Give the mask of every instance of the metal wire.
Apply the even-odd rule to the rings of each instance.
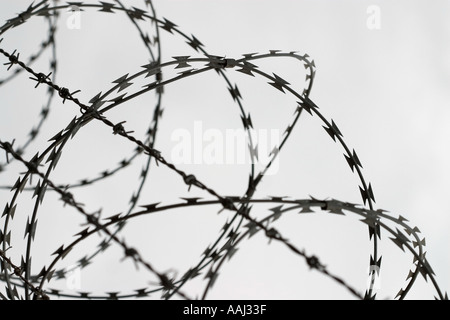
[[[43,16],[49,23],[48,39],[43,41],[40,49],[24,63],[19,54],[0,45],[0,52],[5,59],[4,65],[13,74],[0,82],[4,86],[17,74],[27,72],[37,91],[47,86],[48,98],[37,125],[33,127],[28,140],[18,147],[0,138],[0,148],[6,152],[7,163],[0,164],[0,171],[9,170],[9,163],[15,159],[27,170],[17,178],[16,184],[0,186],[12,192],[1,217],[0,242],[0,279],[6,286],[0,294],[1,299],[48,299],[54,297],[85,299],[110,299],[143,298],[159,292],[164,300],[177,295],[184,299],[192,299],[190,293],[184,290],[186,284],[201,275],[207,280],[201,298],[205,299],[219,276],[221,269],[233,256],[242,244],[256,233],[261,232],[271,241],[279,242],[304,261],[307,266],[340,285],[358,299],[375,299],[376,295],[370,287],[363,293],[331,270],[315,255],[309,254],[281,234],[276,228],[274,222],[291,212],[314,213],[313,209],[343,216],[356,215],[366,225],[373,245],[369,265],[381,268],[381,256],[378,252],[382,229],[388,234],[392,242],[413,258],[413,270],[408,270],[406,287],[398,292],[397,297],[403,300],[410,291],[419,275],[431,280],[438,299],[448,299],[448,294],[441,291],[432,269],[425,256],[425,241],[417,227],[410,227],[404,217],[394,217],[381,210],[374,210],[375,197],[372,186],[363,175],[361,163],[355,150],[349,147],[335,121],[325,117],[310,97],[315,75],[315,62],[307,55],[270,49],[267,53],[251,53],[235,59],[212,55],[205,51],[205,47],[194,35],[188,36],[175,24],[166,18],[158,18],[151,1],[145,0],[143,9],[127,7],[120,2],[69,2],[62,4],[43,1],[32,5],[0,27],[0,36],[5,38],[11,28],[25,25],[31,19]],[[169,161],[154,145],[163,112],[163,88],[210,71],[217,72],[224,81],[242,119],[242,125],[248,136],[250,155],[255,161],[258,144],[250,138],[253,122],[250,114],[244,106],[239,88],[229,80],[225,70],[239,72],[248,76],[248,81],[262,81],[291,98],[296,108],[279,145],[271,151],[269,163],[259,172],[251,165],[247,191],[241,195],[225,196],[190,173],[184,171]],[[94,10],[101,14],[126,14],[138,33],[149,54],[149,63],[142,66],[140,71],[126,74],[113,81],[109,91],[97,93],[87,104],[74,96],[81,90],[74,90],[57,84],[56,73],[57,64],[55,34],[59,13],[75,6],[81,10]],[[305,113],[322,121],[324,131],[342,148],[346,162],[359,179],[359,189],[363,206],[335,200],[291,199],[284,197],[253,198],[256,189],[288,140],[299,119]],[[218,235],[205,250],[200,260],[179,278],[159,270],[133,246],[126,243],[124,227],[128,221],[163,211],[194,208],[200,206],[219,206],[234,213]],[[158,279],[158,284],[137,289],[132,292],[108,292],[98,295],[85,292],[64,292],[51,286],[53,280],[64,279],[72,269],[58,267],[64,258],[93,235],[101,235],[96,250],[80,258],[74,268],[84,268],[106,251],[113,242],[121,248],[125,259],[131,259]],[[133,154],[125,156],[116,168],[106,169],[94,176],[82,178],[75,184],[57,184],[52,181],[51,176],[68,144],[84,128],[92,122],[98,122],[110,128],[112,134],[126,140],[135,147]],[[86,223],[75,235],[74,241],[57,245],[49,263],[42,266],[38,274],[31,274],[33,250],[41,207],[47,192],[57,193],[65,206],[72,208],[86,219]],[[145,163],[125,213],[108,215],[105,223],[99,210],[87,210],[70,191],[91,185],[115,175],[134,163],[140,157],[145,157]],[[152,161],[160,166],[155,170],[166,170],[166,174],[178,176],[180,182],[205,192],[212,199],[182,198],[182,202],[162,205],[158,203],[138,206],[144,185],[148,179]],[[145,139],[141,140],[132,135],[132,128],[126,128],[126,121],[114,122],[107,118],[108,111],[152,91],[157,93],[157,100]],[[47,147],[27,160],[24,155],[44,125],[51,105],[57,94],[63,103],[79,109],[79,114],[52,137]],[[288,58],[297,60],[306,69],[306,88],[301,92],[294,90],[287,81],[277,74],[262,71],[257,63],[266,59]],[[34,206],[28,216],[25,228],[26,247],[19,263],[9,256],[13,234],[19,231],[11,227],[22,192],[33,192]],[[182,39],[197,56],[177,56],[166,62],[161,61],[161,31]],[[31,65],[50,46],[53,55],[49,70],[35,70]],[[251,214],[257,204],[278,204],[262,219]],[[153,37],[144,31],[140,22],[153,29]],[[35,184],[26,185],[34,175],[39,181]],[[139,81],[148,81],[142,88],[135,84]]]

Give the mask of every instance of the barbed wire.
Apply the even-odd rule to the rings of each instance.
[[[362,165],[355,150],[349,147],[334,120],[328,120],[310,98],[315,72],[315,63],[307,55],[271,49],[268,53],[251,53],[237,59],[211,55],[194,35],[188,36],[175,24],[166,18],[159,19],[151,1],[144,0],[145,9],[128,8],[120,1],[110,2],[68,2],[64,4],[44,0],[35,5],[31,4],[26,10],[6,22],[0,29],[0,52],[8,61],[3,65],[14,73],[0,83],[5,86],[16,74],[27,72],[37,91],[46,85],[48,89],[48,100],[41,113],[41,118],[30,134],[30,138],[20,147],[14,147],[15,139],[11,142],[0,140],[0,148],[5,151],[7,160],[0,168],[5,172],[11,160],[19,161],[27,170],[18,177],[15,185],[1,185],[12,192],[11,200],[6,203],[2,216],[3,226],[0,230],[0,280],[6,284],[5,292],[0,295],[1,299],[47,299],[51,296],[86,299],[109,299],[142,298],[157,292],[166,300],[178,295],[185,300],[192,297],[184,290],[185,284],[203,274],[207,283],[200,298],[205,299],[219,276],[221,269],[233,256],[244,241],[260,231],[271,241],[279,242],[304,260],[307,266],[339,284],[358,299],[375,299],[376,295],[371,287],[362,293],[342,278],[332,272],[317,256],[300,249],[274,227],[274,223],[288,212],[301,209],[300,213],[314,213],[312,208],[338,215],[354,214],[363,218],[361,222],[367,225],[373,248],[368,265],[379,268],[370,270],[370,277],[381,268],[381,256],[378,249],[382,230],[390,234],[393,242],[403,251],[407,250],[413,257],[413,270],[408,270],[406,287],[399,290],[396,298],[405,299],[419,275],[430,279],[439,299],[448,299],[448,295],[441,291],[432,269],[425,256],[425,238],[421,238],[419,228],[408,226],[406,218],[389,216],[382,210],[374,210],[375,197],[372,186],[362,174]],[[213,188],[169,161],[154,145],[163,111],[162,97],[166,86],[214,70],[225,81],[232,100],[236,103],[248,141],[248,148],[252,162],[247,189],[242,196],[223,196]],[[55,74],[57,65],[55,34],[60,11],[75,10],[96,10],[99,14],[124,13],[135,27],[149,54],[149,63],[142,65],[139,71],[126,74],[116,79],[105,93],[101,91],[85,104],[74,96],[81,91],[58,85]],[[321,121],[326,132],[343,149],[346,162],[359,179],[362,206],[336,200],[301,199],[295,200],[284,197],[254,198],[255,191],[287,141],[304,110]],[[215,240],[205,249],[200,260],[178,279],[158,270],[143,257],[135,247],[129,246],[124,239],[124,226],[128,221],[155,213],[180,208],[193,208],[205,205],[216,205],[233,213],[231,219],[226,222]],[[50,178],[70,140],[93,120],[109,127],[112,134],[123,138],[134,145],[134,154],[125,156],[116,168],[105,170],[95,176],[81,179],[75,184],[54,183]],[[257,173],[254,163],[257,158],[258,144],[252,139],[253,119],[243,103],[239,88],[229,80],[226,70],[240,72],[255,81],[263,81],[290,97],[295,104],[295,111],[283,134],[281,141],[269,154],[269,162]],[[84,268],[109,248],[113,242],[123,249],[124,255],[143,267],[159,280],[155,286],[136,289],[131,293],[118,291],[97,295],[85,292],[71,293],[49,287],[51,281],[65,278],[75,268]],[[42,266],[38,275],[31,272],[32,245],[37,231],[39,211],[48,191],[56,192],[62,204],[74,209],[87,220],[70,244],[59,244],[50,262]],[[147,157],[126,212],[107,216],[105,223],[101,218],[102,208],[92,212],[87,211],[82,203],[77,202],[71,190],[91,185],[115,175],[143,155]],[[145,183],[149,175],[152,160],[159,166],[178,176],[189,190],[193,187],[203,191],[214,199],[182,198],[183,202],[169,205],[151,204],[138,206],[144,209],[136,211]],[[48,40],[42,42],[41,49],[24,63],[17,50],[7,51],[1,44],[9,29],[24,25],[29,19],[43,16],[49,23]],[[151,91],[156,92],[157,100],[151,122],[142,141],[131,134],[135,131],[125,128],[126,121],[113,122],[105,115],[111,110]],[[57,92],[63,104],[76,105],[80,114],[49,139],[49,145],[28,160],[23,157],[27,148],[39,134]],[[34,206],[25,226],[26,249],[21,255],[20,267],[6,255],[12,246],[12,235],[17,230],[10,226],[14,219],[20,195],[24,191],[33,192]],[[302,92],[295,91],[288,82],[277,74],[262,71],[257,62],[278,58],[288,58],[298,60],[306,71],[306,86]],[[200,57],[176,56],[162,63],[160,31],[179,37]],[[57,264],[92,235],[102,235],[95,251],[83,257],[71,268],[58,268]],[[48,71],[35,71],[31,65],[48,46],[52,47],[53,57]],[[255,204],[281,204],[270,209],[271,213],[261,220],[250,214]],[[153,26],[153,36],[146,33],[139,23]],[[35,185],[31,183],[32,175],[39,179]],[[145,86],[138,86],[139,81],[145,81]],[[24,292],[19,295],[18,287]]]

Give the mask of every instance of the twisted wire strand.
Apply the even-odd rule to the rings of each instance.
[[[175,295],[190,299],[181,289],[185,284],[207,270],[206,275],[207,282],[201,298],[205,298],[217,279],[223,265],[232,258],[243,240],[262,230],[267,238],[284,244],[291,252],[302,257],[308,266],[341,285],[358,299],[374,299],[376,295],[370,287],[364,295],[340,277],[330,272],[316,256],[306,254],[305,249],[299,249],[273,227],[273,223],[288,211],[301,209],[305,213],[315,206],[334,214],[354,213],[365,218],[361,221],[369,227],[369,238],[373,241],[373,252],[370,258],[370,265],[381,266],[381,257],[378,252],[378,242],[381,238],[381,228],[392,235],[391,240],[402,250],[407,249],[413,256],[414,270],[408,273],[406,289],[400,289],[397,298],[404,299],[413,286],[419,274],[431,280],[439,299],[448,299],[448,295],[442,292],[435,278],[434,273],[425,256],[425,238],[420,239],[418,227],[410,228],[403,217],[396,218],[387,215],[381,210],[374,211],[373,205],[375,201],[371,184],[363,176],[361,163],[354,149],[349,148],[334,120],[327,120],[309,97],[315,74],[315,63],[306,55],[275,50],[262,54],[255,53],[245,54],[239,60],[207,54],[203,44],[194,36],[187,36],[171,20],[157,18],[151,1],[144,1],[151,12],[133,7],[128,9],[118,0],[114,3],[93,3],[77,2],[75,6],[85,9],[95,9],[103,13],[124,12],[136,28],[150,55],[150,63],[142,66],[142,70],[131,75],[127,74],[113,81],[114,86],[104,93],[100,92],[86,104],[73,96],[78,92],[58,85],[44,73],[34,71],[30,66],[35,59],[29,59],[28,63],[21,62],[19,53],[12,53],[0,48],[0,53],[10,61],[5,64],[8,69],[16,66],[32,75],[31,80],[49,87],[49,105],[54,94],[58,93],[64,104],[67,100],[79,107],[81,115],[76,117],[62,130],[49,140],[50,145],[27,162],[22,156],[22,148],[13,148],[14,142],[0,141],[0,145],[10,157],[23,163],[28,169],[13,186],[1,186],[14,192],[3,213],[4,220],[3,229],[0,233],[1,281],[6,282],[6,297],[2,292],[0,299],[19,299],[17,287],[24,289],[25,299],[45,299],[52,295],[63,297],[97,299],[142,298],[156,292],[162,292],[162,297],[168,299]],[[254,161],[251,165],[248,188],[242,196],[223,196],[191,174],[184,171],[168,161],[155,147],[155,140],[162,111],[161,97],[165,86],[212,70],[216,71],[225,81],[233,101],[237,103],[243,126],[249,137],[248,145],[251,158],[255,161],[257,145],[251,138],[250,132],[253,127],[250,113],[245,110],[238,87],[228,79],[225,70],[238,71],[256,79],[265,79],[271,87],[291,96],[298,102],[293,117],[284,132],[282,142],[270,153],[271,159],[260,172],[255,172]],[[273,197],[264,200],[252,199],[255,190],[287,141],[303,111],[316,116],[329,136],[343,148],[345,158],[352,172],[356,173],[360,181],[359,191],[365,208],[335,200],[284,200],[285,197]],[[179,279],[171,278],[165,273],[159,272],[132,247],[118,237],[127,221],[139,216],[182,207],[193,207],[206,204],[217,204],[234,213],[230,221],[225,224],[217,238],[205,251],[200,261]],[[55,274],[58,279],[64,279],[68,270],[61,269],[57,270],[56,266],[73,248],[92,235],[102,233],[106,236],[98,246],[97,251],[79,260],[77,266],[84,267],[109,247],[111,241],[123,248],[125,256],[142,265],[159,279],[159,287],[138,289],[131,294],[116,292],[98,295],[82,292],[72,294],[56,289],[44,289],[45,283],[50,282]],[[103,171],[99,177],[82,179],[79,183],[65,186],[50,181],[51,173],[57,165],[64,148],[80,129],[89,124],[94,119],[111,128],[114,135],[123,137],[134,144],[136,148],[132,156],[123,160],[115,169]],[[70,244],[61,246],[54,252],[55,258],[37,275],[31,275],[32,246],[37,228],[38,212],[48,189],[60,194],[62,202],[74,208],[87,219],[88,227],[77,234],[77,239]],[[112,176],[129,165],[138,156],[143,154],[147,156],[138,184],[137,191],[133,192],[127,212],[109,217],[107,223],[100,223],[100,211],[89,214],[68,190],[89,185]],[[215,199],[202,201],[197,198],[184,198],[184,203],[162,206],[158,203],[142,206],[145,210],[134,212],[141,197],[141,192],[148,175],[152,159],[179,176],[189,189],[193,186],[204,191]],[[105,116],[107,112],[151,91],[155,91],[158,96],[153,119],[144,140],[138,139],[125,129],[124,122],[114,123]],[[13,221],[19,196],[24,191],[34,191],[35,203],[34,208],[27,222],[25,234],[27,240],[26,251],[20,267],[6,255],[11,245],[11,231],[9,224]],[[255,63],[259,60],[286,57],[300,60],[308,72],[306,76],[307,85],[302,94],[291,88],[289,83],[280,76],[262,71]],[[54,25],[59,11],[68,9],[76,3],[52,6],[46,1],[41,1],[5,23],[0,29],[0,36],[11,28],[24,24],[31,17],[40,16],[56,18],[49,24],[56,69],[56,60],[54,40]],[[160,30],[184,38],[190,47],[206,57],[178,56],[167,62],[161,62]],[[253,208],[250,204],[263,202],[283,204],[271,209],[273,213],[262,219],[256,219],[250,214]],[[152,42],[139,26],[140,21],[148,21],[155,26],[156,35],[153,42],[158,52],[156,56],[151,48]],[[154,76],[155,80],[141,88],[135,88],[135,80]],[[35,187],[25,187],[34,174],[40,178]],[[37,170],[46,157],[48,166],[45,173]],[[182,71],[163,79],[163,69],[166,76],[176,71]],[[282,209],[285,204],[295,204],[292,208]],[[388,226],[384,220],[392,222],[395,228]],[[110,231],[107,227],[115,227],[116,231]],[[408,234],[408,238],[399,228]]]

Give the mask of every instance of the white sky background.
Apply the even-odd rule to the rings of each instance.
[[[449,109],[450,61],[449,1],[210,1],[154,1],[157,14],[175,23],[182,31],[199,39],[210,54],[239,58],[241,54],[276,49],[306,53],[314,59],[317,69],[315,81],[310,97],[319,107],[324,116],[335,121],[349,146],[355,149],[362,163],[366,180],[372,184],[377,207],[407,218],[412,226],[418,226],[427,241],[427,257],[436,274],[436,279],[445,292],[450,286],[449,236],[450,214],[448,206],[450,149]],[[81,30],[69,30],[65,25],[67,14],[63,13],[56,37],[58,61],[57,84],[81,91],[76,97],[87,103],[97,92],[109,90],[114,80],[127,73],[136,73],[149,59],[134,27],[125,15],[96,13],[92,10],[81,13]],[[300,257],[294,256],[284,246],[268,242],[261,234],[243,244],[236,255],[224,268],[208,299],[273,299],[351,298],[346,290],[308,268]],[[274,196],[330,198],[361,203],[356,177],[345,162],[342,149],[330,139],[317,118],[303,114],[281,154],[278,174],[267,177],[258,189],[257,197]],[[227,215],[216,215],[219,207],[171,211],[137,220],[128,225],[123,236],[160,270],[176,269],[181,274],[195,263],[205,248],[215,239]],[[293,211],[276,225],[296,246],[318,256],[332,271],[364,293],[371,249],[366,226],[353,217],[299,216]],[[168,159],[175,143],[170,138],[174,130],[182,128],[193,131],[194,121],[202,121],[203,128],[241,128],[240,115],[223,81],[214,72],[166,86],[163,101],[164,111],[156,146]],[[134,147],[99,124],[91,124],[70,143],[53,177],[57,183],[75,182],[114,166]],[[1,88],[0,139],[24,141],[46,98],[46,89],[33,90],[34,84],[24,75]],[[255,128],[284,130],[296,107],[295,101],[267,85],[264,79],[247,77],[229,70],[228,75],[239,85],[244,105],[250,111]],[[81,291],[103,292],[118,291],[129,292],[149,285],[144,271],[134,275],[134,265],[129,262],[120,263],[121,251],[115,247],[81,273]],[[48,193],[39,220],[33,256],[36,269],[49,261],[49,255],[79,231],[70,209],[62,207],[56,196]],[[119,175],[93,187],[74,190],[74,196],[92,210],[102,207],[106,216],[125,211],[145,159],[140,158],[136,164]],[[242,195],[247,187],[248,165],[181,165],[182,170],[192,173],[223,195]],[[379,249],[383,259],[379,298],[393,298],[404,284],[413,259],[393,245],[385,232]],[[139,204],[158,202],[171,203],[181,196],[211,197],[194,189],[189,194],[180,178],[165,168],[153,167]],[[42,18],[34,18],[29,22],[6,33],[1,48],[11,52],[17,48],[23,57],[28,57],[45,37],[47,28]],[[151,118],[155,95],[151,93],[111,112],[113,121],[127,120],[126,126],[141,138]],[[42,131],[28,156],[48,145],[47,140],[68,124],[79,111],[73,104],[55,98],[49,123]],[[261,63],[261,70],[278,74],[303,92],[304,67],[285,58]],[[183,40],[161,31],[163,62],[180,55],[199,56]],[[5,21],[28,7],[29,1],[0,1],[0,20]],[[420,277],[410,294],[410,298],[433,299],[433,288]],[[381,30],[369,30],[366,24],[370,4],[381,8]],[[20,223],[18,217],[11,255],[20,260],[25,222]],[[58,267],[63,267],[91,252],[98,242],[97,238],[71,255]],[[15,163],[12,172],[0,173],[0,185],[14,183],[23,168]],[[47,72],[49,52],[32,67],[36,70]],[[194,296],[201,293],[201,282],[187,287]],[[0,191],[1,208],[11,197],[9,191]],[[22,204],[15,215],[26,219],[28,205]],[[263,217],[270,206],[253,210],[254,215]],[[122,3],[141,7],[141,0]],[[1,67],[0,78],[7,76],[6,67]],[[25,193],[23,203],[31,197]]]

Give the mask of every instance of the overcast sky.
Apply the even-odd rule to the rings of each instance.
[[[195,34],[209,54],[237,58],[243,54],[273,50],[297,51],[314,59],[317,71],[310,97],[328,120],[334,119],[350,148],[355,149],[362,163],[364,176],[373,188],[377,208],[384,209],[394,216],[402,215],[426,237],[427,257],[436,274],[436,278],[444,292],[450,287],[449,232],[450,214],[448,206],[450,170],[450,98],[449,1],[397,1],[181,0],[154,0],[157,15],[173,22],[187,35]],[[86,103],[97,93],[112,88],[111,82],[127,73],[134,74],[149,62],[149,56],[134,26],[123,13],[107,14],[88,9],[81,13],[80,29],[69,29],[66,25],[71,13],[62,12],[56,36],[58,67],[55,83],[80,91],[76,96]],[[346,290],[314,271],[309,271],[304,261],[281,245],[268,242],[262,234],[242,245],[234,257],[226,264],[208,297],[212,299],[260,299],[352,298]],[[361,203],[357,177],[348,167],[341,147],[330,139],[318,118],[303,113],[279,157],[278,171],[264,179],[257,191],[256,197],[284,196],[302,200],[311,196]],[[127,225],[123,235],[161,270],[176,270],[180,276],[198,261],[201,254],[215,239],[227,216],[216,214],[219,207],[176,209],[136,220]],[[318,256],[333,273],[341,276],[361,292],[365,290],[371,246],[366,226],[355,217],[303,216],[293,211],[280,219],[277,226],[296,246]],[[164,111],[155,147],[169,158],[175,145],[174,131],[195,133],[195,124],[201,123],[203,131],[215,129],[225,134],[227,129],[241,128],[240,112],[230,96],[225,82],[212,72],[168,85],[162,100]],[[53,176],[58,183],[73,183],[113,167],[135,148],[100,124],[92,123],[72,139]],[[35,90],[27,75],[23,74],[12,82],[0,87],[0,139],[10,141],[15,137],[19,146],[24,141],[48,96],[46,88]],[[296,100],[267,85],[267,80],[228,71],[230,78],[239,86],[245,108],[250,111],[255,129],[284,131],[296,108]],[[115,246],[81,273],[81,291],[104,292],[128,292],[148,285],[144,271],[135,273],[133,263],[121,262],[121,251]],[[33,261],[37,269],[50,261],[49,255],[79,230],[75,212],[61,206],[56,195],[49,195],[44,202],[33,248]],[[136,190],[145,159],[140,157],[132,167],[98,185],[72,191],[91,211],[103,207],[104,213],[110,215],[126,211],[131,194]],[[249,166],[239,164],[217,165],[181,164],[182,169],[193,174],[224,195],[242,195],[247,187]],[[383,258],[379,298],[393,298],[403,286],[412,264],[412,257],[394,245],[384,234],[379,249]],[[194,189],[189,194],[182,180],[165,167],[152,167],[139,204],[158,202],[173,203],[180,196],[212,197]],[[0,47],[10,52],[17,48],[23,58],[31,56],[47,35],[47,25],[41,17],[33,17],[29,22],[7,32]],[[111,120],[122,121],[142,139],[153,114],[155,95],[151,92],[110,112]],[[79,114],[79,108],[56,98],[53,102],[51,116],[27,155],[31,156],[48,145],[47,141]],[[303,92],[305,71],[302,65],[288,59],[261,60],[261,70],[279,75],[291,83],[294,89]],[[162,62],[171,61],[173,56],[200,56],[179,37],[161,30]],[[23,194],[18,216],[11,255],[19,260],[24,244],[23,231],[32,203],[30,194]],[[30,1],[9,1],[0,2],[0,20],[5,21],[28,7]],[[432,299],[435,294],[431,285],[420,278],[410,293],[411,298]],[[93,251],[100,238],[96,237],[68,257],[59,267],[64,267]],[[0,173],[0,185],[13,184],[24,168],[15,163],[7,173]],[[48,70],[51,51],[47,50],[32,68],[43,72]],[[204,283],[199,281],[188,287],[193,296],[201,294]],[[264,217],[273,206],[254,207],[255,216]],[[12,193],[0,190],[1,205],[10,200]],[[143,1],[123,1],[123,5],[143,7]],[[11,74],[1,67],[0,79]],[[155,26],[143,23],[151,35]]]

